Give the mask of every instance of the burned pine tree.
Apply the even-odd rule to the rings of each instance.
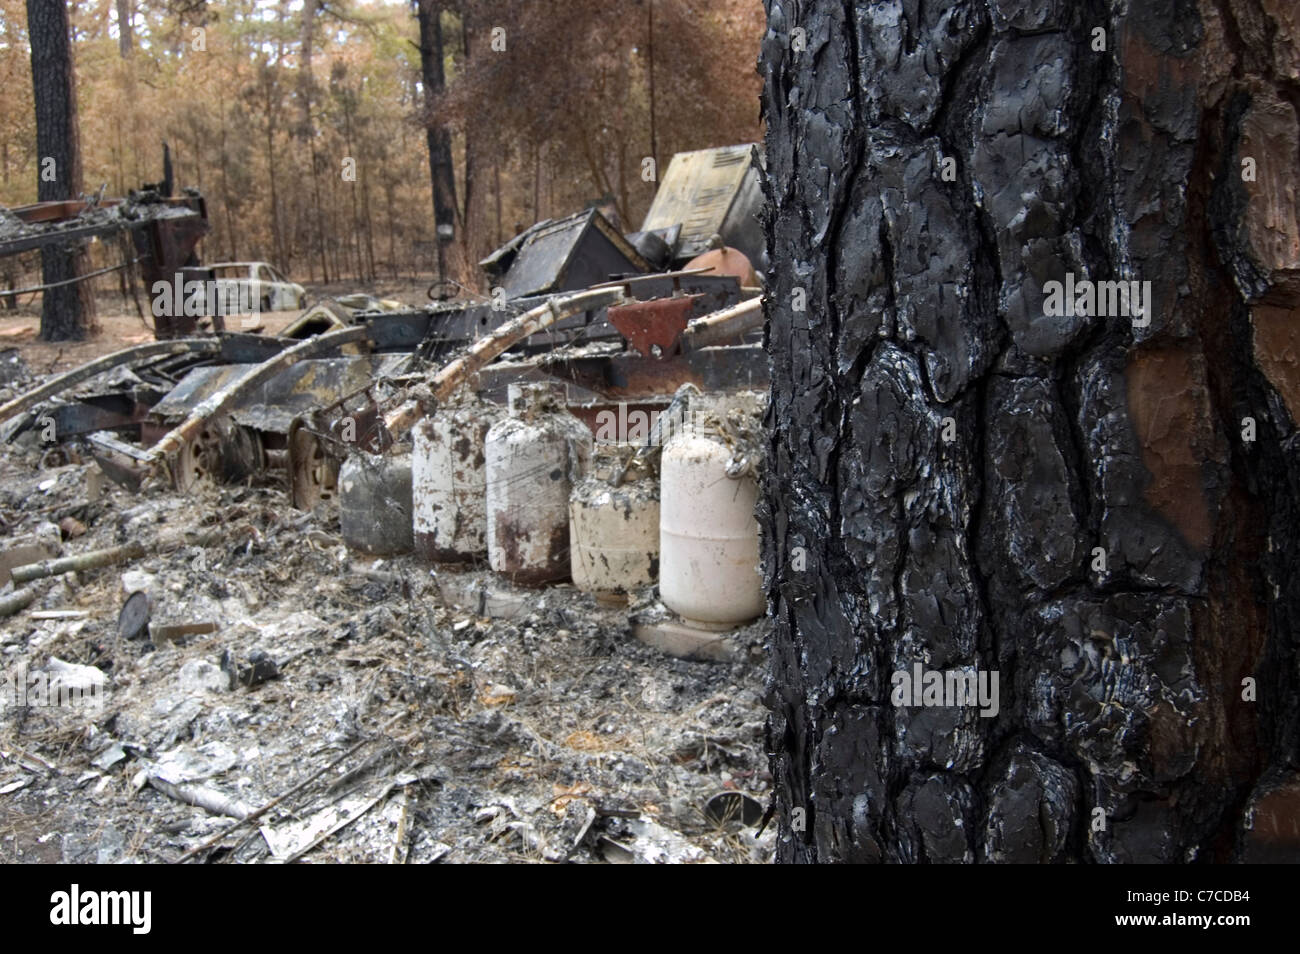
[[[71,32],[67,4],[61,1],[27,0],[27,19],[30,44],[37,141],[39,202],[76,199],[83,187]],[[47,246],[42,252],[42,281],[47,287],[42,296],[41,339],[51,341],[83,338],[94,317],[94,301],[90,283],[76,280],[89,270],[86,250],[75,245],[68,247]]]
[[[440,280],[446,277],[445,247],[454,233],[456,205],[450,131],[436,114],[440,98],[445,91],[444,50],[441,19],[442,5],[431,0],[417,0],[416,7],[420,38],[421,74],[424,94],[426,135],[429,158],[438,261],[438,276]]]
[[[834,3],[768,0],[764,45],[772,391],[769,462],[762,512],[773,633],[769,723],[782,861],[1203,861],[1300,859],[1297,634],[1300,617],[1300,240],[1294,184],[1299,175],[1300,27],[1288,0],[1171,0],[1135,5],[1085,0],[967,0]],[[919,671],[998,675],[997,714],[895,692]]]

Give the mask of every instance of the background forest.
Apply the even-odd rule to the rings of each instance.
[[[353,0],[88,0],[70,3],[85,194],[119,195],[162,177],[162,142],[171,147],[176,186],[196,186],[206,196],[212,231],[199,247],[204,260],[267,259],[301,282],[347,282],[431,276],[437,268],[429,144],[441,142],[450,153],[456,238],[445,248],[448,274],[477,286],[476,260],[536,219],[565,215],[601,199],[614,203],[625,232],[638,227],[657,186],[642,179],[645,157],[654,157],[661,172],[674,152],[759,139],[757,52],[764,15],[759,0],[476,0],[442,4]],[[25,0],[0,0],[0,205],[35,202],[38,170]],[[40,281],[38,253],[0,262],[8,288]],[[442,53],[422,69],[420,12],[426,17],[423,44]],[[91,250],[96,264],[119,261],[117,246]],[[96,282],[116,289],[112,273]]]

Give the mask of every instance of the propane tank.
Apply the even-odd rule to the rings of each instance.
[[[482,402],[473,405],[440,409],[415,425],[412,461],[412,514],[414,547],[418,554],[433,562],[461,562],[485,555],[487,550],[485,442],[489,428],[502,417],[498,405]]]
[[[657,574],[659,558],[659,495],[656,477],[649,463],[634,459],[635,447],[625,444],[596,444],[590,474],[574,487],[569,503],[571,572],[575,586],[605,602],[623,602],[630,591],[653,582]]]
[[[568,517],[568,503],[572,485],[584,474],[590,461],[592,433],[565,409],[563,384],[510,384],[509,389],[509,417],[492,425],[485,440],[488,554],[490,568],[515,582],[534,586],[566,578],[570,571]]]
[[[355,550],[378,555],[391,555],[409,552],[413,546],[411,513],[412,499],[411,458],[409,446],[391,449],[387,455],[374,455],[362,452],[352,454],[341,466],[338,477],[341,534],[346,545]]]
[[[665,443],[661,460],[660,597],[664,605],[690,623],[708,629],[724,629],[754,619],[766,610],[759,572],[759,533],[756,517],[759,416],[759,396],[745,395],[717,399],[693,398],[685,425]]]

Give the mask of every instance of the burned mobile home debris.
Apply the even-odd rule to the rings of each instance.
[[[237,752],[252,739],[197,731],[204,692],[272,692],[326,642],[333,652],[396,646],[389,694],[437,698],[437,723],[458,740],[479,726],[452,727],[462,710],[498,729],[530,682],[510,656],[551,652],[536,642],[547,628],[561,633],[550,679],[574,680],[571,657],[590,653],[600,681],[612,645],[642,681],[637,710],[684,714],[650,731],[638,757],[601,758],[621,747],[581,728],[566,731],[573,751],[542,746],[574,789],[539,808],[463,795],[477,806],[445,828],[487,826],[509,851],[554,860],[754,859],[770,856],[770,837],[738,847],[727,833],[759,819],[750,809],[764,793],[757,685],[742,692],[765,628],[755,504],[762,459],[760,424],[769,371],[761,343],[761,278],[745,249],[762,249],[750,145],[690,154],[665,177],[674,204],[654,207],[641,232],[623,236],[595,208],[527,229],[481,263],[492,292],[413,307],[365,299],[318,304],[275,336],[216,327],[208,334],[184,314],[158,326],[158,341],[128,348],[21,390],[0,407],[0,439],[33,464],[32,485],[94,497],[74,506],[80,531],[70,534],[23,526],[0,611],[21,627],[31,613],[63,634],[101,632],[100,638],[54,636],[83,665],[113,661],[106,698],[112,726],[93,725],[96,787],[141,786],[188,810],[187,837],[167,839],[159,857],[232,852],[240,859],[301,857],[332,824],[393,814],[420,785],[447,784],[441,768],[384,769],[367,802],[345,785],[343,803],[320,808],[317,828],[255,813],[275,791],[232,781]],[[296,599],[234,597],[212,566],[257,555],[268,575],[306,588]],[[412,858],[475,857],[426,833],[408,835],[402,850]],[[189,717],[162,732],[129,728],[145,703]],[[339,602],[359,588],[378,602],[330,636]],[[71,587],[104,579],[104,605],[66,609]],[[180,691],[150,695],[147,667],[171,665]],[[258,838],[212,839],[214,819],[247,821]],[[689,741],[718,717],[732,724],[698,749]],[[646,814],[650,782],[672,810]],[[709,776],[720,764],[734,797],[721,797]],[[357,685],[312,663],[313,679]],[[443,661],[422,677],[419,657],[431,651]],[[172,245],[158,268],[182,269]],[[25,644],[35,665],[45,664],[38,640]],[[188,247],[184,271],[203,273]],[[107,499],[122,510],[114,532]],[[591,774],[589,761],[620,766]],[[6,640],[6,662],[23,644]],[[603,798],[585,797],[597,777]]]

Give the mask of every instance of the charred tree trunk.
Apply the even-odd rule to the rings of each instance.
[[[472,130],[467,123],[464,134],[464,176],[460,223],[462,231],[462,246],[466,252],[466,259],[472,261],[478,258],[474,245],[477,229],[471,225],[477,221],[475,205],[477,173],[477,143]],[[463,63],[461,70],[467,69],[471,53],[471,42],[470,9],[461,9],[461,39]]]
[[[83,188],[73,58],[68,7],[62,0],[27,0],[27,15],[31,54],[38,157],[38,201],[74,200]],[[94,318],[94,301],[90,282],[76,280],[90,270],[85,248],[48,246],[42,252],[42,281],[48,287],[42,295],[41,339],[48,341],[83,339]]]
[[[441,5],[431,0],[417,0],[417,13],[419,22],[422,77],[426,112],[425,120],[433,199],[439,278],[445,277],[445,254],[446,240],[442,233],[444,228],[453,230],[456,217],[456,205],[450,133],[435,115],[438,100],[445,88],[441,18]]]
[[[131,56],[133,45],[133,32],[131,22],[133,14],[133,0],[115,0],[119,38],[119,50],[121,58],[126,59]]]
[[[315,243],[316,259],[320,266],[323,282],[328,285],[331,279],[324,247],[325,225],[320,196],[320,181],[321,161],[317,146],[317,139],[312,110],[312,103],[315,93],[314,75],[312,69],[314,50],[314,29],[317,16],[321,8],[321,0],[304,0],[300,28],[300,59],[297,79],[300,114],[298,138],[307,145],[307,159],[310,165],[315,233],[308,241],[306,255],[311,262],[311,242]]]
[[[1284,0],[1171,0],[1138,5],[1088,0],[956,0],[933,4],[770,0],[764,50],[769,252],[770,457],[761,515],[773,626],[770,729],[781,861],[1083,861],[1300,860],[1297,635],[1300,625],[1300,248],[1297,20]],[[1150,309],[1133,316],[1113,300],[1057,311],[1059,283],[1150,282]],[[979,670],[993,705],[956,705],[964,679],[931,696],[929,673]]]

